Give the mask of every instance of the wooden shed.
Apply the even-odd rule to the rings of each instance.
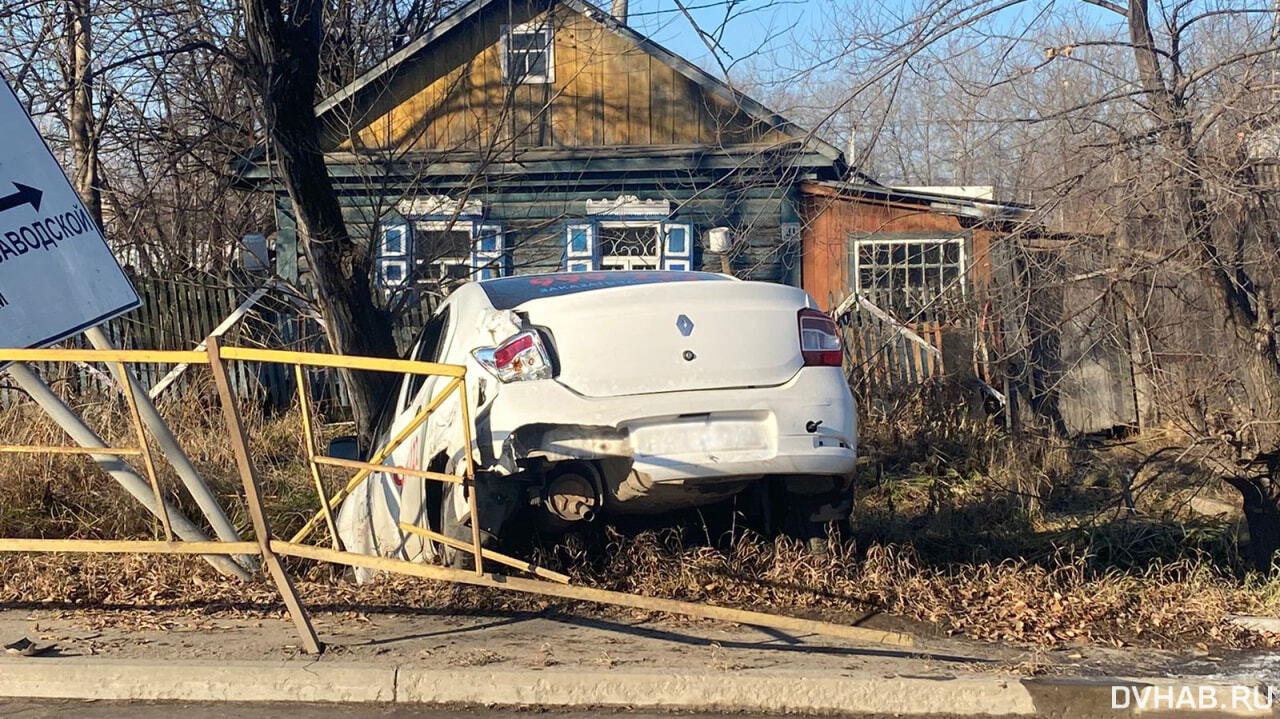
[[[992,240],[1026,214],[1027,207],[994,202],[987,193],[958,194],[969,188],[895,188],[868,182],[813,181],[801,183],[802,245],[801,284],[825,311],[840,310],[850,367],[861,395],[894,396],[942,371],[972,371],[973,377],[995,381],[985,360],[987,348],[975,347],[972,319],[972,299],[985,294],[992,278],[991,254]]]
[[[824,309],[832,309],[856,291],[901,318],[931,316],[931,309],[950,295],[961,297],[980,291],[991,279],[990,250],[992,239],[1029,210],[1025,207],[986,199],[870,184],[828,181],[801,183],[802,245],[802,285]]]

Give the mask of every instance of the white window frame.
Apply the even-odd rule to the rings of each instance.
[[[597,223],[601,229],[620,229],[647,228],[653,231],[655,254],[635,256],[627,255],[605,255],[601,244],[597,266],[601,269],[627,270],[646,269],[661,270],[664,240],[664,223],[659,220],[602,220]],[[607,268],[606,265],[622,265]]]
[[[546,84],[553,83],[555,79],[554,50],[554,33],[551,24],[545,20],[514,25],[502,25],[501,59],[503,83],[507,85],[522,84]],[[519,34],[531,34],[541,32],[545,34],[546,43],[541,52],[545,54],[545,71],[542,75],[526,74],[517,78],[511,77],[509,60],[512,53],[531,54],[531,51],[523,50],[515,51],[512,44],[512,36]]]
[[[693,237],[694,229],[692,223],[684,222],[663,222],[660,229],[660,248],[661,256],[660,269],[674,271],[688,271],[693,269],[692,263],[694,238]],[[672,234],[677,231],[682,232],[684,236],[684,250],[677,252],[672,246]]]
[[[478,280],[489,279],[507,275],[505,233],[502,226],[498,224],[482,223],[472,223],[472,238],[471,279]],[[481,248],[481,238],[485,232],[491,232],[495,242],[494,249],[486,251]]]
[[[413,220],[412,224],[416,230],[427,232],[456,232],[466,234],[470,247],[474,247],[474,233],[472,227],[473,223],[468,220],[461,220],[451,223],[447,221],[435,220]],[[439,265],[441,270],[454,266],[461,266],[466,270],[466,279],[472,279],[473,273],[472,259],[469,252],[467,255],[449,256],[441,256],[430,259],[427,264]],[[438,275],[421,278],[428,281],[442,281],[448,278],[448,273],[444,272],[443,276]]]
[[[388,257],[403,256],[407,253],[409,226],[407,222],[382,223],[379,228],[379,256]],[[399,247],[393,251],[389,246],[388,238],[394,233],[399,235],[398,240]]]
[[[404,285],[408,278],[408,262],[405,260],[384,260],[379,260],[378,267],[378,275],[380,284],[384,287],[392,288]],[[400,278],[394,280],[388,277],[387,270],[393,268],[399,271]]]
[[[888,265],[872,265],[877,269],[883,270],[906,269],[905,275],[908,279],[908,284],[901,289],[905,291],[923,289],[933,289],[936,297],[954,289],[944,282],[936,288],[914,288],[910,286],[910,269],[929,267],[939,269],[939,276],[942,277],[944,268],[954,266],[957,270],[955,285],[959,286],[960,295],[965,296],[967,292],[965,277],[967,271],[966,236],[923,237],[892,237],[888,238],[868,237],[855,237],[853,251],[853,283],[855,292],[862,294],[869,292],[885,292],[886,288],[877,287],[865,288],[862,282],[862,248],[867,247],[875,247],[886,246],[891,248],[899,246],[926,245],[942,245],[941,256],[944,260],[946,256],[945,245],[954,245],[958,248],[957,261],[953,263],[944,261],[936,264],[927,264],[913,265],[906,261],[899,263],[892,262]],[[899,291],[895,286],[891,291]]]
[[[576,222],[565,225],[565,243],[564,266],[567,271],[591,271],[599,268],[596,262],[596,226],[589,222]],[[586,249],[582,251],[573,251],[573,233],[578,230],[584,231],[586,242]]]

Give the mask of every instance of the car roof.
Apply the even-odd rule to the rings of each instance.
[[[602,289],[660,283],[699,281],[722,281],[735,279],[726,275],[705,272],[657,270],[609,270],[584,272],[564,272],[514,276],[485,280],[475,283],[485,292],[494,309],[505,310],[513,309],[529,301],[545,297],[561,296]]]

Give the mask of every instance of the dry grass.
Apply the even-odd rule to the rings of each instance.
[[[820,556],[787,539],[768,540],[742,530],[717,535],[695,521],[669,529],[629,532],[600,528],[527,548],[540,564],[570,573],[576,582],[644,594],[847,621],[884,611],[935,625],[946,632],[1047,646],[1078,642],[1169,647],[1199,642],[1222,646],[1275,646],[1280,640],[1249,633],[1223,621],[1229,613],[1280,614],[1280,581],[1241,575],[1220,551],[1226,535],[1160,515],[1108,515],[1114,492],[1105,461],[1082,475],[1080,457],[1058,445],[1014,448],[989,426],[947,414],[916,409],[866,423],[863,438],[877,458],[861,477],[852,535]],[[142,608],[111,621],[153,621],[157,613],[279,614],[274,588],[261,582],[246,586],[221,578],[197,558],[7,556],[0,556],[0,605]],[[0,457],[0,536],[144,537],[155,531],[123,492],[82,457]],[[397,577],[362,586],[351,585],[332,569],[299,562],[290,564],[308,604],[322,611],[448,609],[455,611],[537,611],[549,601]],[[276,533],[295,528],[316,504],[303,462],[296,415],[247,417]],[[245,525],[238,483],[218,409],[205,403],[172,401],[162,408],[201,472],[223,498],[238,526]],[[21,406],[0,414],[4,442],[64,443],[57,429],[32,408]],[[113,443],[132,444],[122,405],[101,400],[76,407]],[[168,494],[182,500],[176,479],[166,467],[163,480]]]
[[[154,537],[159,528],[113,480],[97,470],[90,458],[67,455],[9,455],[0,455],[0,536],[106,538]],[[196,383],[183,394],[165,394],[158,406],[193,463],[242,533],[249,526],[233,455],[219,406],[208,398],[215,395],[212,388],[199,384],[210,380],[193,369],[189,371]],[[279,534],[299,527],[318,505],[305,465],[299,420],[296,410],[273,416],[249,406],[241,412],[250,437],[273,525]],[[111,446],[137,447],[137,440],[122,398],[67,396],[64,400]],[[48,445],[72,445],[60,428],[32,403],[22,402],[0,413],[1,440],[9,444]],[[166,497],[194,519],[200,512],[163,456],[152,447],[160,483]],[[145,478],[140,459],[128,458],[129,463]],[[325,478],[337,485],[337,471]]]
[[[1054,569],[1015,560],[938,569],[925,566],[907,549],[876,546],[859,556],[850,544],[838,545],[825,556],[815,556],[793,541],[740,538],[730,551],[684,545],[677,530],[660,530],[629,537],[605,531],[605,545],[582,557],[582,545],[568,542],[573,568],[551,559],[548,564],[571,570],[575,582],[645,594],[840,621],[853,621],[880,610],[936,625],[941,631],[979,638],[1048,646],[1083,643],[1174,648],[1200,642],[1219,647],[1277,647],[1280,637],[1254,634],[1223,621],[1228,613],[1274,614],[1280,610],[1280,583],[1245,585],[1204,565],[1181,562],[1158,566],[1138,575],[1114,571],[1097,575],[1081,560],[1062,559]],[[270,584],[259,582],[247,586],[224,579],[196,558],[0,556],[0,605],[133,609],[146,611],[114,617],[113,622],[154,621],[157,613],[279,616],[278,598]],[[395,576],[362,586],[334,579],[325,568],[294,565],[302,594],[313,610],[330,612],[448,610],[455,611],[538,611],[557,602],[515,594],[499,593]],[[578,607],[579,611],[608,612],[597,607]]]
[[[826,555],[812,555],[800,543],[783,538],[768,541],[746,533],[725,550],[685,544],[681,530],[646,531],[632,537],[606,531],[599,547],[573,538],[542,560],[572,574],[576,582],[669,597],[849,621],[879,610],[934,624],[947,633],[1044,645],[1083,642],[1176,646],[1201,641],[1228,646],[1278,645],[1280,637],[1260,637],[1223,622],[1231,613],[1280,613],[1280,582],[1243,582],[1206,564],[1187,560],[1155,564],[1139,573],[1093,569],[1087,557],[1062,554],[1044,565],[1022,559],[931,567],[910,548],[875,545],[860,553],[853,542],[834,543]]]

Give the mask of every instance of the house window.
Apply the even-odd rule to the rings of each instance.
[[[692,268],[692,250],[693,242],[692,225],[645,219],[600,219],[593,222],[576,223],[566,226],[565,247],[565,268],[570,271],[607,270],[688,270]]]
[[[512,27],[504,26],[503,63],[503,79],[506,84],[537,83],[549,83],[554,81],[554,65],[552,35],[551,27],[544,24],[529,24]]]
[[[601,222],[599,230],[600,258],[599,269],[610,270],[634,270],[657,269],[659,265],[659,224],[646,223]]]
[[[425,281],[432,282],[467,279],[471,277],[471,256],[472,230],[470,222],[450,223],[446,221],[417,221],[415,225],[413,253],[414,266],[419,278]]]
[[[509,272],[505,230],[502,225],[469,219],[396,217],[381,223],[379,230],[377,264],[379,284],[385,288],[397,287],[407,283],[433,285],[455,280],[486,279],[504,276]]]
[[[937,313],[940,298],[946,293],[961,297],[966,290],[961,279],[965,270],[964,237],[949,238],[895,238],[891,239],[855,238],[854,266],[855,290],[885,308],[907,318]]]

